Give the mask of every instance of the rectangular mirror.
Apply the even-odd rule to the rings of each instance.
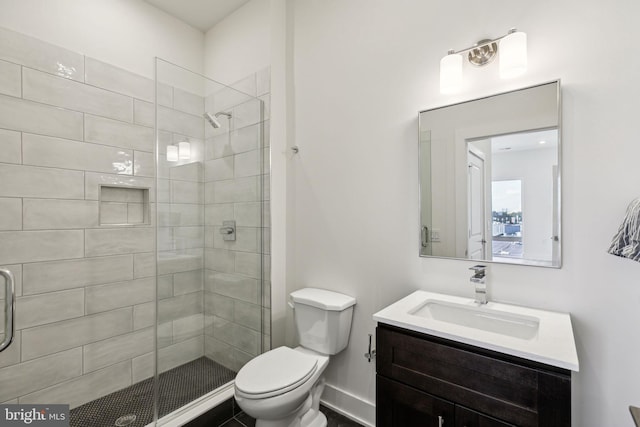
[[[420,224],[420,255],[560,268],[561,264],[560,205],[561,126],[560,119],[560,80],[483,98],[419,112]]]

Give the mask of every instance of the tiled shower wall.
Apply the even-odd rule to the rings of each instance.
[[[223,127],[216,130],[205,126],[205,257],[205,311],[207,319],[205,333],[205,355],[236,371],[253,357],[270,348],[270,250],[269,185],[270,163],[269,150],[270,72],[267,68],[244,78],[230,87],[214,93],[206,98],[207,111],[232,113],[231,119],[220,116]],[[236,241],[224,241],[219,231],[224,220],[235,220],[237,228]],[[233,90],[233,88],[258,98],[249,100]]]
[[[0,402],[49,403],[69,403],[73,407],[122,388],[153,374],[155,283],[154,101],[155,86],[153,81],[71,51],[0,28],[0,265],[11,270],[17,278],[16,339],[12,346],[0,354]],[[203,316],[203,192],[201,162],[160,169],[159,209],[159,315],[160,370],[169,369],[204,354]],[[159,93],[161,140],[193,138],[195,149],[204,138],[203,98],[171,87],[162,87]],[[148,188],[151,224],[130,226],[99,225],[121,223],[125,210],[140,201],[127,199],[129,193],[111,189],[100,216],[100,185]]]

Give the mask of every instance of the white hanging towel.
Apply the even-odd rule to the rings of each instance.
[[[640,261],[640,198],[632,201],[628,207],[623,221],[616,235],[613,239],[610,247],[608,251],[611,254],[631,259],[636,261]]]

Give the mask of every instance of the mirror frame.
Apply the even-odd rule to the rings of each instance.
[[[418,233],[418,251],[419,257],[424,258],[451,259],[464,261],[538,267],[561,269],[563,264],[562,231],[562,173],[563,169],[562,142],[563,138],[562,107],[562,89],[561,80],[559,78],[541,83],[480,97],[427,109],[418,111],[418,186],[419,190],[418,219],[419,228]],[[558,249],[558,263],[554,265],[537,264],[533,259],[531,263],[521,262],[523,263],[488,260],[477,260],[452,256],[428,255],[422,255],[422,234],[423,230],[422,217],[422,204],[423,194],[422,175],[424,167],[421,162],[422,156],[422,142],[421,138],[422,130],[422,114],[427,112],[497,97],[503,95],[510,94],[543,86],[556,83],[557,87],[556,93],[558,141],[557,156],[557,182],[558,186],[557,197],[557,208],[553,215],[557,218],[557,236],[550,237],[557,239]],[[431,168],[429,164],[429,173]]]

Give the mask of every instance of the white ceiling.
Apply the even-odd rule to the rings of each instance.
[[[547,130],[522,133],[518,133],[493,137],[491,139],[492,145],[492,152],[497,153],[510,150],[512,151],[516,151],[551,148],[556,148],[558,144],[558,131],[554,129],[552,130]],[[540,142],[544,140],[544,144]]]
[[[152,0],[143,0],[148,3],[204,32],[211,28],[226,17],[231,14],[245,4],[251,0]]]

